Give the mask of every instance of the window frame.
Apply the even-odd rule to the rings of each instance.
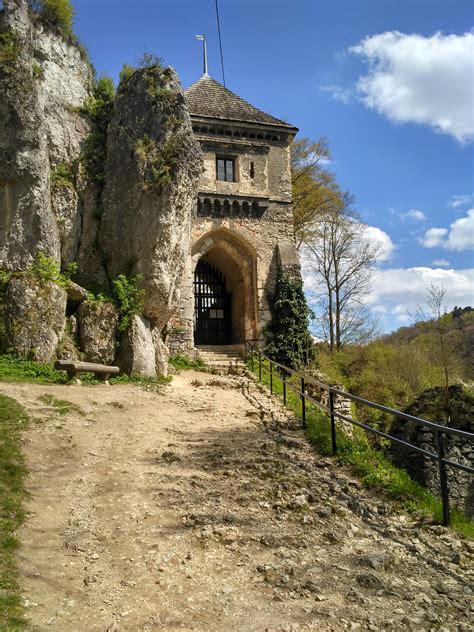
[[[216,153],[216,158],[215,162],[216,166],[216,181],[221,182],[238,182],[237,173],[237,158],[233,156],[217,155]],[[224,164],[223,165],[223,172],[224,178],[219,178],[219,163],[221,160]],[[228,171],[228,163],[232,164],[232,179],[227,179]]]

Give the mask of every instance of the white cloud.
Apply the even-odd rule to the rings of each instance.
[[[420,238],[420,242],[424,247],[429,248],[437,247],[443,245],[443,241],[448,232],[447,228],[431,228],[426,231],[424,238]]]
[[[426,220],[426,215],[420,210],[414,209],[412,209],[406,213],[405,216],[407,219],[411,219],[417,221],[421,221]]]
[[[466,217],[460,218],[451,224],[449,230],[445,228],[432,228],[428,229],[423,237],[419,241],[425,248],[441,247],[447,250],[456,251],[464,251],[474,248],[474,208],[468,211]]]
[[[365,230],[366,239],[373,243],[378,243],[380,248],[377,259],[381,262],[389,261],[395,249],[395,246],[389,235],[378,227],[371,226],[367,226]]]
[[[319,85],[318,88],[323,92],[327,93],[336,100],[346,104],[350,103],[354,98],[354,92],[352,89],[343,87],[335,84],[331,84],[329,85]]]
[[[432,265],[440,267],[448,267],[450,266],[450,262],[444,259],[435,259],[432,263]]]
[[[404,34],[393,30],[366,38],[349,50],[364,59],[368,65],[367,74],[359,78],[357,87],[365,105],[396,122],[402,123],[411,122],[429,125],[437,131],[454,137],[461,143],[474,140],[474,88],[472,78],[474,70],[474,31],[461,35],[436,33],[429,38],[416,34]],[[338,91],[343,93],[345,89],[330,85],[327,91],[338,99]]]
[[[471,194],[469,195],[454,195],[448,203],[449,208],[457,209],[468,205],[473,200],[474,196]]]
[[[430,285],[441,286],[446,290],[446,299],[449,310],[456,305],[464,306],[474,304],[474,268],[462,270],[452,270],[434,269],[426,267],[414,267],[416,268],[378,270],[370,295],[365,299],[371,310],[381,312],[378,308],[381,305],[387,308],[389,314],[393,315],[398,322],[405,322],[407,313],[413,313],[418,305],[423,305],[426,300],[426,292]]]

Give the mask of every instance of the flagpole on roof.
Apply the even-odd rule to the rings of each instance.
[[[208,70],[207,51],[206,36],[204,35],[197,35],[195,36],[196,40],[204,42],[203,43],[203,76],[208,77],[209,77]]]

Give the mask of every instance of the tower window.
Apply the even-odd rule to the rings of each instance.
[[[255,172],[254,163],[252,160],[250,163],[250,176],[253,180],[255,176]]]
[[[235,163],[234,159],[222,158],[216,158],[216,170],[217,180],[221,181],[232,182],[236,182],[235,171]]]

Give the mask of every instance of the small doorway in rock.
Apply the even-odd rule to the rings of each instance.
[[[194,281],[195,320],[194,325],[194,345],[221,345],[230,344],[232,338],[231,313],[231,295],[226,288],[226,278],[220,270],[208,262],[201,259],[196,266]]]

